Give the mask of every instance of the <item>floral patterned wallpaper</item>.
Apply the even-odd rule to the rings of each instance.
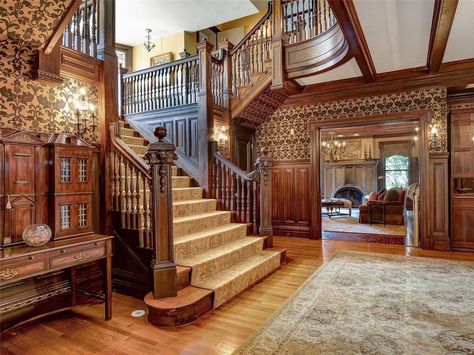
[[[87,100],[97,106],[99,99],[98,87],[90,84],[84,84],[79,81],[67,78],[60,84],[44,84],[31,79],[33,58],[37,50],[42,47],[48,39],[64,12],[68,7],[71,1],[55,0],[0,0],[0,127],[51,133],[64,132],[74,132],[76,119],[74,102],[78,98],[80,88],[85,87],[87,95]],[[84,138],[91,142],[97,142],[97,132],[91,132]]]
[[[265,122],[259,126],[256,133],[257,146],[258,152],[261,147],[266,147],[273,158],[279,160],[310,159],[310,153],[308,124],[313,121],[328,120],[342,118],[371,116],[378,117],[376,115],[424,110],[432,110],[432,120],[438,128],[437,142],[438,146],[437,151],[447,151],[447,94],[445,88],[430,88],[398,93],[334,101],[310,105],[280,108]],[[295,130],[294,135],[290,134],[291,129]]]

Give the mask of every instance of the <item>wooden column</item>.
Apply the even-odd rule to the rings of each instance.
[[[212,156],[211,145],[209,144],[213,139],[214,120],[213,113],[213,100],[211,82],[211,52],[214,46],[206,40],[197,44],[199,60],[199,83],[198,106],[198,145],[199,155],[200,185],[203,188],[205,197],[211,196],[212,188],[212,183],[211,160]]]
[[[152,213],[151,217],[152,227],[153,253],[152,267],[153,277],[153,295],[155,299],[159,298],[172,297],[177,295],[177,279],[176,266],[174,262],[173,226],[172,213],[172,165],[176,157],[174,144],[163,141],[167,133],[166,128],[160,126],[155,129],[155,135],[158,139],[158,141],[149,145],[147,156],[151,171],[151,200]]]
[[[310,185],[309,189],[311,197],[310,198],[310,222],[309,239],[320,239],[322,236],[322,226],[321,203],[321,153],[320,149],[321,139],[321,131],[320,127],[310,126],[310,138],[311,136],[310,145]]]
[[[98,58],[103,61],[103,69],[101,73],[100,99],[99,114],[99,131],[98,138],[101,151],[100,167],[101,185],[101,193],[100,216],[106,216],[105,221],[102,225],[103,227],[100,232],[110,235],[113,231],[113,225],[110,212],[112,209],[111,192],[111,188],[109,180],[108,161],[107,157],[110,151],[110,144],[109,129],[110,123],[119,120],[118,109],[118,64],[115,49],[115,0],[99,0],[98,23],[99,21],[98,44]]]
[[[268,153],[266,149],[262,148],[260,157],[257,159],[256,164],[259,175],[259,182],[260,202],[259,200],[260,217],[259,234],[261,235],[268,236],[267,243],[267,247],[273,247],[272,209],[272,165],[273,161],[271,157],[267,155]]]
[[[273,10],[272,15],[272,80],[271,89],[282,89],[284,86],[284,52],[283,39],[282,16],[282,9],[281,0],[273,0],[272,3]]]

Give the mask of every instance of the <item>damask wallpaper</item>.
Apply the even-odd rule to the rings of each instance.
[[[438,146],[437,151],[446,151],[447,147],[447,94],[445,88],[430,88],[398,93],[334,101],[312,105],[279,108],[269,119],[259,126],[256,133],[257,146],[258,152],[261,147],[266,147],[274,160],[310,159],[310,153],[308,124],[313,121],[317,121],[344,118],[372,116],[376,119],[377,115],[424,110],[433,110],[432,122],[436,124],[439,132],[437,139]],[[289,134],[292,128],[295,134]]]
[[[74,132],[76,119],[74,102],[78,98],[80,88],[85,87],[88,102],[98,105],[98,87],[65,77],[62,84],[48,84],[40,83],[31,79],[32,62],[35,53],[48,39],[62,15],[69,5],[71,1],[55,0],[0,0],[0,127],[52,133],[63,132]],[[85,138],[91,142],[96,142],[97,138],[96,132],[90,132]]]

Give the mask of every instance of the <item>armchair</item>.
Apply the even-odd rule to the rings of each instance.
[[[370,210],[372,210],[372,220],[384,221],[388,224],[404,225],[405,199],[405,190],[397,188],[392,188],[387,191],[379,194],[371,194],[371,199],[359,206],[359,223],[370,223]]]

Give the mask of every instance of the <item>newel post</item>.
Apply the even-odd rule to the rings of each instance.
[[[234,46],[232,43],[227,40],[218,44],[218,49],[221,49],[225,51],[225,56],[223,62],[224,69],[223,78],[223,92],[224,102],[225,108],[230,108],[230,99],[232,95],[232,80],[233,82],[232,73],[232,58],[230,57],[230,53]]]
[[[267,243],[268,248],[273,246],[272,210],[272,164],[273,160],[268,154],[267,149],[263,148],[261,150],[261,154],[256,161],[256,167],[259,174],[260,211],[260,217],[259,234],[261,235],[268,236]]]
[[[158,139],[158,141],[149,145],[148,151],[146,157],[149,163],[151,172],[151,202],[152,212],[151,216],[152,228],[153,252],[153,259],[151,264],[153,275],[153,295],[155,299],[159,298],[172,297],[177,296],[177,273],[174,261],[173,224],[172,207],[172,166],[176,157],[174,144],[163,141],[167,133],[166,128],[160,126],[155,129],[155,135]]]
[[[211,75],[211,53],[213,48],[212,44],[206,41],[201,41],[197,45],[199,60],[199,82],[198,105],[198,155],[200,175],[200,185],[203,189],[206,197],[211,196],[212,186],[211,160],[212,156],[211,148],[209,144],[213,139],[214,122],[213,107],[213,103]]]

